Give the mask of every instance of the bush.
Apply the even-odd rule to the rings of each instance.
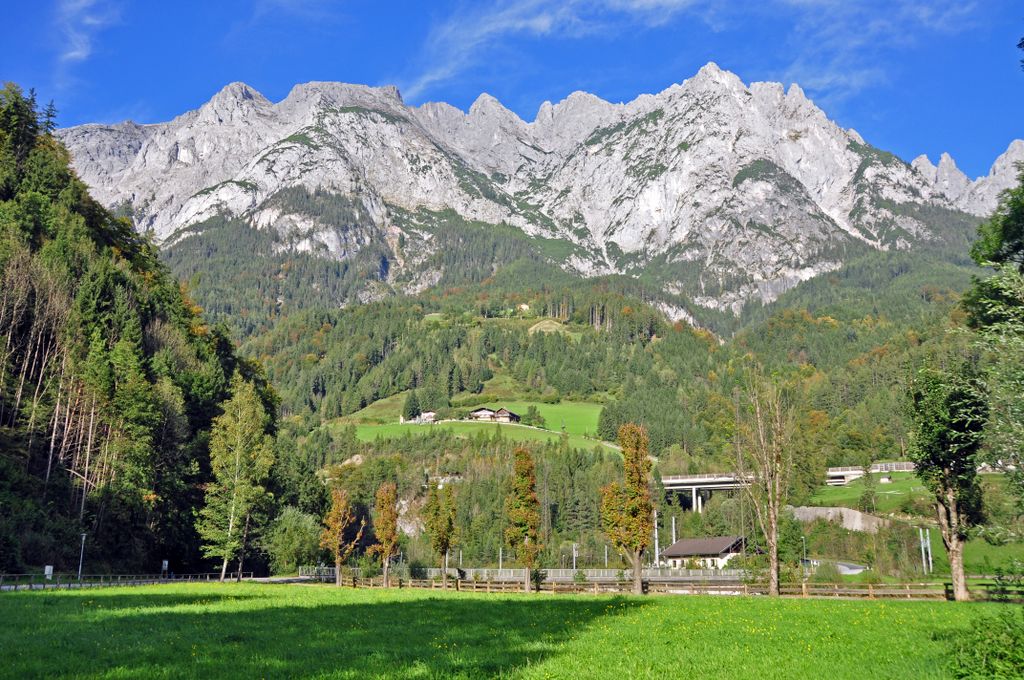
[[[296,572],[299,566],[317,563],[321,555],[319,540],[321,528],[319,519],[291,506],[284,508],[272,525],[264,541],[264,546],[271,558],[271,568],[275,574]]]
[[[1024,678],[1024,608],[1015,607],[994,617],[981,618],[971,626],[954,632],[948,636],[951,645],[949,669],[954,678]]]
[[[817,583],[825,583],[830,584],[839,583],[842,579],[837,567],[833,562],[821,562],[814,572],[812,580]]]

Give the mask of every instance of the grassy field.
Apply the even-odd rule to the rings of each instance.
[[[481,406],[496,409],[503,406],[521,415],[525,414],[531,405],[536,407],[545,419],[547,428],[553,431],[560,432],[563,426],[569,434],[596,436],[598,421],[602,406],[594,403],[565,401],[555,404],[519,401],[499,401],[482,404]]]
[[[892,473],[892,482],[887,484],[876,483],[876,513],[886,513],[895,512],[909,499],[927,499],[928,493],[914,473]],[[856,508],[864,489],[863,479],[857,479],[844,486],[822,486],[807,504],[816,506],[843,507]]]
[[[356,436],[363,441],[372,441],[378,438],[391,438],[424,432],[431,428],[444,428],[465,436],[470,436],[482,433],[492,434],[497,431],[506,439],[525,442],[538,441],[558,441],[560,433],[511,424],[463,422],[443,422],[431,425],[402,424],[396,423],[380,425],[356,424]],[[585,438],[580,435],[569,434],[569,446],[591,450],[597,445],[606,450],[618,450],[608,443]]]
[[[992,612],[999,606],[925,602],[849,602],[694,596],[637,598],[588,596],[440,594],[436,591],[354,590],[325,586],[214,584],[198,586],[174,585],[78,592],[0,594],[0,649],[4,649],[1,677],[175,678],[179,677],[458,678],[480,677],[565,678],[729,677],[734,678],[946,678],[943,642],[934,636]]]

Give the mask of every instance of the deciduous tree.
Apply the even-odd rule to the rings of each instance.
[[[536,492],[536,477],[534,461],[529,451],[524,448],[518,448],[514,454],[514,467],[510,490],[505,500],[505,514],[507,522],[504,533],[504,540],[514,551],[517,557],[525,568],[524,591],[529,592],[531,588],[530,576],[542,547],[540,539],[540,513],[539,502]]]
[[[604,531],[620,553],[627,557],[632,565],[633,583],[633,593],[642,594],[642,557],[651,540],[653,529],[653,509],[649,485],[651,462],[648,456],[648,437],[645,428],[634,424],[625,424],[619,428],[618,440],[622,450],[624,469],[624,483],[614,482],[602,489],[601,514]]]
[[[358,530],[353,538],[348,539],[349,528],[354,525],[356,519],[347,490],[336,488],[331,490],[331,506],[325,518],[320,540],[321,547],[330,551],[335,560],[336,585],[341,586],[341,567],[355,549],[361,539],[365,526],[365,518],[360,521]]]
[[[932,493],[939,526],[948,556],[955,600],[961,601],[970,599],[964,572],[963,553],[969,529],[982,520],[982,494],[977,478],[977,454],[982,442],[987,413],[986,401],[973,358],[953,355],[920,370],[914,380],[911,393],[914,430],[910,453],[916,465],[916,473]]]
[[[780,594],[779,535],[780,512],[787,502],[794,465],[795,419],[794,410],[783,387],[769,377],[758,367],[751,371],[746,387],[743,406],[740,410],[738,428],[740,448],[738,456],[739,474],[748,478],[749,482],[744,488],[753,505],[756,517],[765,539],[768,556],[769,594],[775,596]]]
[[[447,588],[447,568],[448,554],[456,539],[456,507],[454,494],[450,485],[442,488],[432,487],[424,511],[424,524],[434,550],[440,557],[441,561],[443,587]]]
[[[377,489],[375,501],[374,531],[378,542],[370,548],[371,552],[379,555],[382,563],[383,576],[385,587],[390,587],[389,573],[391,561],[397,553],[399,536],[398,529],[398,510],[397,487],[394,482],[386,482]]]
[[[243,554],[254,511],[268,494],[264,486],[274,459],[272,438],[266,432],[270,420],[255,386],[236,373],[232,380],[232,397],[224,404],[223,413],[214,420],[210,444],[210,457],[214,480],[206,488],[206,504],[200,512],[197,528],[204,541],[203,552],[205,556],[222,558],[221,581],[225,578],[229,561]]]

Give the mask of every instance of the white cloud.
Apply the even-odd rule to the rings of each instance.
[[[411,100],[417,99],[435,85],[450,80],[475,63],[490,46],[512,36],[548,36],[564,38],[578,38],[594,33],[621,30],[624,22],[652,26],[663,24],[679,12],[703,5],[718,4],[707,0],[562,0],[558,2],[539,0],[508,0],[492,7],[462,12],[435,27],[428,37],[423,57],[428,66],[417,76],[402,86],[403,93]]]
[[[119,13],[117,6],[103,0],[59,0],[56,9],[56,25],[63,42],[59,55],[59,61],[63,63],[73,63],[85,61],[92,55],[96,36],[104,28],[118,21]]]
[[[689,0],[509,0],[491,6],[466,8],[436,25],[428,36],[419,62],[425,67],[402,85],[403,93],[413,102],[441,83],[451,81],[486,58],[489,50],[514,37],[581,38],[591,34],[613,35],[620,31],[662,27],[685,13],[699,18],[713,32],[766,18],[788,24],[787,32],[778,37],[782,50],[766,44],[765,49],[776,53],[764,61],[776,63],[773,78],[797,82],[823,100],[840,100],[873,85],[887,81],[888,56],[883,51],[904,48],[926,37],[963,30],[971,25],[978,2],[961,0],[765,0],[761,1]]]

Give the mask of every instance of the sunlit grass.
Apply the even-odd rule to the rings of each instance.
[[[687,677],[772,678],[945,678],[943,644],[934,634],[966,624],[997,606],[934,602],[880,602],[684,596],[647,598],[533,595],[478,595],[417,591],[337,589],[327,586],[209,584],[162,586],[75,592],[11,593],[0,595],[0,649],[4,649],[3,677],[85,677],[110,678],[223,677],[425,678],[470,677],[584,678]]]

